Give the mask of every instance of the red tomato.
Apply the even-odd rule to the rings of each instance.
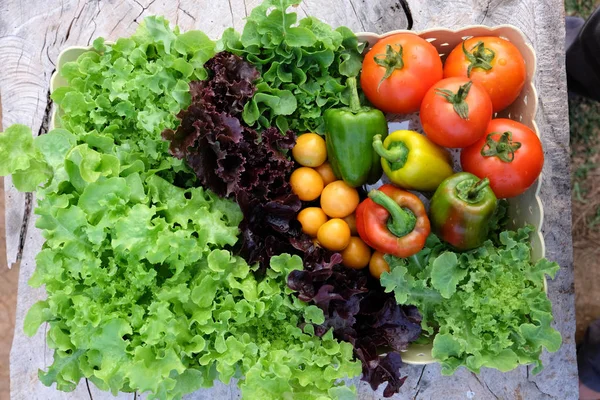
[[[461,148],[466,147],[474,143],[484,135],[492,117],[492,103],[487,93],[483,87],[465,78],[456,77],[445,79],[437,83],[427,92],[421,106],[420,113],[421,124],[425,133],[430,140],[439,145],[452,148]]]
[[[467,77],[480,84],[486,89],[492,101],[494,112],[501,111],[510,105],[519,95],[524,85],[526,77],[526,69],[524,60],[520,52],[513,44],[506,40],[498,37],[475,37],[465,41],[456,47],[449,55],[445,62],[444,69],[444,77]]]
[[[400,33],[382,39],[376,43],[364,58],[361,76],[361,87],[370,102],[377,108],[385,112],[406,114],[418,111],[422,100],[426,92],[433,84],[442,79],[443,73],[443,66],[436,48],[431,44],[417,35],[410,33]]]
[[[526,191],[536,180],[541,173],[544,161],[544,155],[541,143],[535,132],[521,123],[507,119],[495,119],[490,122],[485,136],[474,144],[462,150],[461,157],[461,164],[464,171],[472,173],[481,178],[488,177],[490,181],[490,186],[498,198],[509,198],[517,196]]]

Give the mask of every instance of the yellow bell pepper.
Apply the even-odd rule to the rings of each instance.
[[[381,135],[376,135],[373,140],[373,148],[381,157],[381,163],[384,171],[391,182],[405,189],[424,191],[434,191],[447,178],[453,174],[451,155],[448,151],[432,142],[426,137],[414,131],[404,130],[392,132],[382,143]]]

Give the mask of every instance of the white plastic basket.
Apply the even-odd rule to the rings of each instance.
[[[465,39],[474,36],[497,36],[507,39],[519,49],[525,60],[527,73],[526,83],[520,95],[515,102],[502,112],[497,113],[496,117],[504,117],[518,121],[533,129],[539,137],[539,132],[534,119],[537,109],[537,94],[533,81],[536,65],[536,59],[535,52],[519,29],[508,25],[492,27],[484,26],[470,26],[455,31],[444,29],[432,29],[420,32],[414,32],[432,43],[437,49],[443,60],[447,54]],[[522,195],[510,200],[509,216],[513,227],[521,227],[528,223],[537,228],[532,237],[532,256],[534,260],[544,257],[545,249],[541,230],[543,219],[543,211],[539,193],[541,178]],[[57,69],[51,79],[50,88],[51,92],[58,88],[66,85],[66,81],[60,74],[61,67],[67,62],[74,61],[84,52],[92,50],[92,47],[68,47],[60,53],[57,62]],[[427,364],[435,362],[431,354],[431,344],[424,345],[413,344],[402,355],[403,361],[409,364]],[[422,132],[419,120],[418,114],[408,115],[388,115],[391,129],[396,130],[395,125],[400,122],[404,122],[408,129]],[[397,33],[410,31],[398,30],[379,35],[374,33],[357,33],[359,41],[367,43],[365,52],[380,39]],[[55,107],[50,124],[50,129],[60,126],[60,117],[59,112]],[[458,152],[454,150],[455,160],[454,167],[456,171],[460,170],[460,164],[456,156]]]
[[[518,28],[508,25],[495,26],[497,27],[477,26],[469,26],[459,30],[451,30],[438,28],[417,32],[403,30],[391,31],[383,34],[379,34],[367,32],[357,33],[358,40],[366,43],[365,52],[369,49],[378,41],[393,34],[407,32],[415,33],[427,40],[435,46],[443,61],[450,52],[465,39],[476,36],[497,36],[508,40],[518,48],[525,60],[527,75],[524,87],[518,98],[507,109],[495,114],[494,118],[508,118],[520,122],[529,127],[540,137],[535,119],[538,101],[537,94],[534,84],[534,76],[536,68],[536,58],[534,50],[527,42],[525,36]],[[545,247],[541,229],[543,222],[543,210],[539,193],[542,176],[524,194],[509,200],[510,228],[518,228],[530,223],[537,229],[532,235],[532,255],[534,261],[544,257]],[[432,344],[412,344],[407,351],[403,352],[402,358],[405,363],[418,365],[434,363],[435,359],[431,355]],[[410,115],[388,115],[390,129],[396,130],[399,122],[403,123],[403,128],[417,131],[423,133],[417,113]],[[458,160],[459,150],[453,150],[455,172],[461,169]]]

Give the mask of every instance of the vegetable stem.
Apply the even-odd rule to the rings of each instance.
[[[466,100],[469,92],[472,85],[472,81],[470,81],[465,84],[459,87],[457,93],[453,93],[451,90],[435,88],[435,93],[445,98],[448,102],[452,104],[455,111],[462,119],[467,120],[468,116],[469,109]]]
[[[360,101],[358,93],[356,78],[357,77],[349,77],[347,80],[347,84],[350,90],[350,110],[355,114],[359,112],[361,108]]]
[[[407,162],[409,151],[408,147],[401,141],[396,141],[391,144],[389,148],[385,148],[382,141],[381,135],[376,135],[373,139],[373,148],[379,156],[383,158],[392,164],[393,170],[401,169],[405,164]]]
[[[466,180],[461,182],[456,185],[456,195],[462,200],[468,203],[477,203],[483,200],[484,195],[483,190],[489,186],[490,182],[487,177],[479,180]]]
[[[472,47],[469,52],[465,47],[465,43],[463,40],[462,48],[463,52],[470,63],[468,68],[467,75],[470,79],[473,68],[480,68],[487,71],[492,69],[491,63],[495,57],[495,53],[492,49],[485,47],[483,41],[480,41]]]
[[[481,151],[481,155],[485,157],[497,157],[501,160],[508,163],[512,162],[514,159],[515,153],[521,146],[521,142],[512,142],[512,132],[508,131],[503,133],[501,137],[496,141],[493,136],[495,132],[491,133],[487,136],[485,144]]]
[[[375,203],[385,208],[390,214],[390,218],[388,219],[387,226],[391,233],[398,237],[403,237],[414,230],[416,223],[416,218],[412,211],[403,208],[391,198],[380,190],[371,190],[368,195]]]

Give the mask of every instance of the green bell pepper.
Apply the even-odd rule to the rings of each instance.
[[[461,172],[451,176],[443,181],[436,191],[430,202],[430,219],[432,230],[443,240],[460,250],[469,250],[481,246],[488,237],[490,222],[497,207],[497,198],[490,187],[488,178],[480,179],[471,173]]]
[[[324,112],[326,143],[328,158],[334,173],[338,179],[342,179],[350,186],[357,187],[367,183],[376,183],[383,174],[379,155],[372,149],[372,142],[375,135],[387,136],[388,132],[387,122],[384,114],[379,110],[373,108],[361,106],[358,95],[356,78],[350,77],[347,81],[351,94],[349,107],[328,109]]]

